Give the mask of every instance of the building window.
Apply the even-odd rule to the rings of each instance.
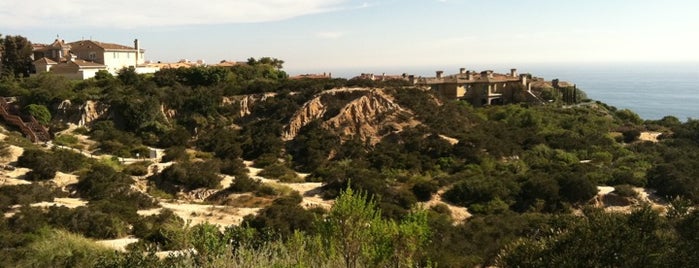
[[[93,61],[96,59],[96,54],[95,52],[91,52],[90,51],[89,56],[88,58]]]
[[[130,59],[130,53],[126,53],[127,57],[127,59]]]
[[[117,57],[117,53],[115,52],[113,52],[113,58],[116,59]]]

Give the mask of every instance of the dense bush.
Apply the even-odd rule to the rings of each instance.
[[[188,162],[176,163],[163,170],[160,174],[152,175],[149,179],[155,182],[158,188],[170,193],[175,193],[181,191],[190,191],[199,188],[208,188],[212,189],[219,188],[222,177],[218,174],[220,170],[219,162],[215,160],[210,160],[206,161]]]

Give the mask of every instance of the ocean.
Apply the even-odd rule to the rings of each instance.
[[[657,120],[669,115],[674,116],[683,121],[690,118],[699,120],[699,63],[609,63],[601,64],[586,63],[582,64],[520,64],[511,68],[518,68],[519,73],[527,73],[550,80],[555,78],[574,83],[587,94],[588,98],[601,101],[619,109],[630,109],[644,119]],[[353,69],[334,70],[333,77],[345,77],[350,78],[364,72],[378,74],[399,74],[404,73],[426,76],[434,76],[434,72],[438,68],[426,68],[372,68],[367,70]],[[464,66],[471,70],[481,71],[487,69],[491,69],[498,73],[508,73],[510,66]],[[458,66],[453,66],[439,69],[444,70],[446,75],[458,72]]]
[[[629,109],[637,113],[641,118],[655,120],[671,115],[685,121],[690,118],[699,120],[699,63],[667,64],[645,64],[615,64],[595,65],[591,64],[577,65],[547,65],[533,66],[529,69],[522,70],[547,79],[559,78],[563,81],[568,81],[574,83],[587,94],[588,98],[598,100],[621,109]]]

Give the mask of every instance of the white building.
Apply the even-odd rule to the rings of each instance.
[[[134,39],[134,47],[130,47],[118,44],[106,43],[90,40],[84,40],[68,43],[57,38],[51,45],[38,45],[34,47],[34,64],[36,73],[46,72],[50,72],[65,76],[72,79],[87,79],[93,77],[98,70],[106,70],[115,75],[122,68],[134,67],[138,73],[152,73],[158,71],[158,68],[146,66],[144,56],[144,50],[140,48],[139,41]]]

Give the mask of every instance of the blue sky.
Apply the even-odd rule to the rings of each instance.
[[[0,4],[0,33],[6,35],[22,35],[37,43],[51,43],[58,35],[67,41],[87,39],[130,45],[136,37],[146,51],[146,58],[153,61],[204,60],[210,64],[224,60],[244,60],[250,57],[270,56],[286,60],[285,69],[291,73],[320,72],[352,69],[371,71],[432,68],[502,68],[537,63],[699,62],[699,1],[681,0],[652,1],[642,0],[589,0],[585,1],[551,0],[512,1],[508,0],[390,0],[368,1],[328,0],[167,0],[132,0],[110,1],[79,0],[46,1],[42,0],[3,0]]]

